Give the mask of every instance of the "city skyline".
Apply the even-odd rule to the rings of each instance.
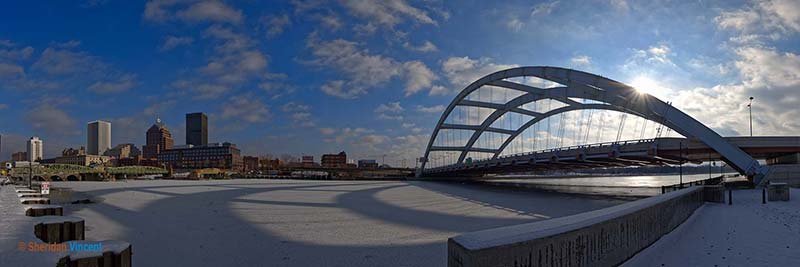
[[[160,116],[170,128],[176,144],[186,144],[184,114],[200,110],[209,114],[209,140],[237,143],[245,155],[273,154],[320,155],[344,150],[354,158],[378,159],[384,153],[392,166],[420,155],[442,110],[464,85],[487,73],[515,65],[553,65],[585,70],[634,85],[658,89],[651,91],[725,135],[748,135],[746,100],[752,95],[755,135],[778,135],[797,132],[800,99],[789,97],[800,84],[800,59],[797,44],[800,21],[791,12],[800,9],[794,1],[730,1],[688,2],[668,10],[663,2],[597,1],[587,5],[569,1],[526,3],[511,0],[506,7],[483,8],[480,1],[458,3],[399,1],[404,10],[372,2],[376,9],[362,9],[348,1],[313,4],[307,1],[259,4],[217,1],[160,5],[158,0],[141,3],[90,1],[83,3],[14,3],[3,12],[4,22],[0,28],[0,120],[22,119],[20,124],[4,125],[1,161],[22,150],[28,138],[35,135],[46,141],[44,158],[56,157],[61,149],[86,143],[82,122],[99,119],[114,123],[113,144],[145,144],[145,130]],[[224,12],[212,15],[198,11],[211,5]],[[702,110],[703,103],[714,103],[714,108]],[[596,16],[579,16],[591,8]]]

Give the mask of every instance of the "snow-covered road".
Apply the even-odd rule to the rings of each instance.
[[[791,189],[791,202],[770,202],[761,205],[761,189],[733,191],[733,205],[708,203],[696,211],[687,221],[627,262],[623,266],[800,266],[800,189]]]
[[[489,187],[425,182],[371,181],[228,180],[224,181],[174,181],[158,180],[119,182],[71,182],[53,183],[53,187],[66,187],[101,199],[100,203],[65,205],[65,214],[85,218],[87,229],[86,236],[96,240],[107,239],[125,240],[133,244],[134,266],[446,266],[446,239],[461,233],[569,215],[619,204],[621,201]]]

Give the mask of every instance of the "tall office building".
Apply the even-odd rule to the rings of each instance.
[[[171,149],[174,143],[174,141],[169,131],[159,118],[156,123],[150,127],[147,131],[146,136],[146,143],[143,147],[143,157],[148,159],[152,159],[157,158],[158,154],[168,149]]]
[[[38,161],[42,159],[43,159],[43,141],[38,138],[38,137],[35,136],[30,138],[30,139],[27,143],[27,148],[28,160],[31,162]]]
[[[111,148],[111,123],[107,121],[97,120],[89,123],[87,127],[87,154],[92,155],[103,155],[107,150]]]
[[[208,121],[207,117],[204,113],[200,112],[198,113],[194,113],[186,114],[186,144],[189,145],[200,146],[204,146],[208,144]]]

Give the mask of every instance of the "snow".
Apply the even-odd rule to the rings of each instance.
[[[695,212],[686,222],[664,237],[626,262],[624,266],[800,266],[800,193],[800,189],[792,188],[790,194],[792,198],[787,202],[779,201],[762,204],[762,193],[760,189],[740,190],[733,191],[733,205],[717,203],[707,203]]]
[[[625,216],[661,203],[690,194],[703,189],[699,187],[694,187],[689,189],[671,192],[657,196],[626,203],[606,208],[548,220],[480,231],[465,234],[454,238],[461,245],[470,250],[476,250],[520,243],[530,240],[543,238],[573,231]]]
[[[29,217],[24,215],[24,205],[20,204],[16,195],[9,186],[0,187],[0,259],[2,259],[1,265],[6,266],[54,266],[58,259],[57,253],[25,252],[18,251],[18,246],[20,242],[42,242],[34,234],[34,217]]]
[[[129,241],[134,252],[134,261],[137,266],[444,266],[447,258],[447,238],[467,232],[531,222],[570,215],[617,205],[624,201],[525,190],[415,181],[335,181],[255,180],[193,181],[144,180],[123,182],[54,182],[52,187],[69,187],[77,193],[91,196],[96,203],[64,205],[65,213],[85,219],[87,238]]]

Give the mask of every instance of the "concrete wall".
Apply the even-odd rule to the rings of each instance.
[[[686,220],[694,211],[704,203],[704,187],[693,187],[608,208],[555,219],[469,233],[451,238],[448,242],[448,266],[456,267],[477,266],[617,266],[651,244]]]
[[[767,178],[772,182],[786,183],[790,186],[796,187],[800,185],[800,164],[781,164],[779,165],[770,165],[769,167],[773,169]]]

